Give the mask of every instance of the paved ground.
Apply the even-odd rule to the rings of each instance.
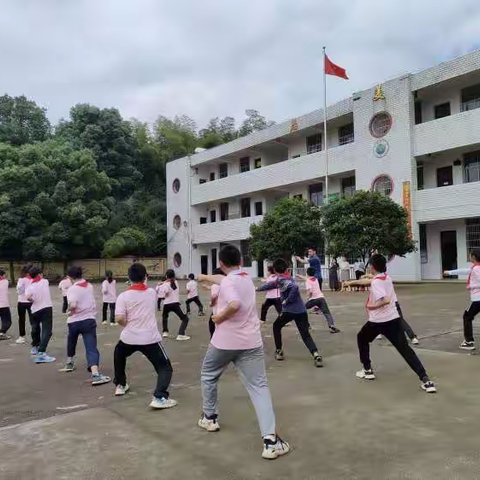
[[[295,446],[291,455],[273,462],[260,459],[261,445],[253,409],[233,369],[225,375],[220,386],[222,432],[209,434],[196,428],[200,407],[199,368],[208,340],[207,322],[193,315],[189,332],[193,341],[178,343],[171,339],[165,342],[175,368],[171,395],[181,403],[178,408],[167,411],[149,411],[148,404],[156,380],[151,367],[140,354],[130,358],[129,377],[132,393],[123,398],[114,398],[112,385],[91,388],[84,366],[83,345],[78,351],[78,370],[72,374],[58,374],[64,355],[66,327],[60,311],[60,294],[53,288],[56,324],[49,352],[58,358],[58,364],[36,365],[29,362],[28,347],[6,342],[0,342],[0,475],[1,479],[206,479],[480,479],[480,433],[478,429],[480,390],[478,379],[480,357],[457,350],[461,339],[461,314],[468,300],[464,284],[399,286],[397,290],[405,315],[421,339],[419,354],[439,388],[439,394],[428,396],[419,389],[417,380],[387,343],[376,343],[372,355],[378,376],[377,382],[362,383],[353,376],[358,367],[355,335],[364,318],[364,293],[326,294],[342,333],[330,336],[321,316],[311,315],[314,337],[324,354],[325,368],[316,370],[293,325],[284,329],[286,360],[282,363],[273,361],[272,314],[263,330],[267,354],[268,375],[276,409],[279,432]],[[119,334],[118,328],[99,325],[99,342],[105,374],[113,375],[113,349]]]

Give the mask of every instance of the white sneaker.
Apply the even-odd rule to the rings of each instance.
[[[363,369],[361,370],[356,372],[356,377],[362,379],[371,380],[375,380],[376,377],[372,369],[368,370]]]
[[[178,403],[176,400],[169,398],[167,399],[162,397],[162,398],[153,397],[153,398],[149,406],[152,408],[157,409],[166,409],[174,407],[178,405]]]
[[[384,337],[380,334],[374,339],[377,340],[382,340],[383,338]]]
[[[207,430],[209,432],[216,432],[220,430],[220,426],[216,418],[212,419],[208,419],[204,414],[199,420],[198,422],[198,426],[203,429]]]
[[[125,386],[119,385],[116,386],[115,395],[116,396],[122,396],[126,394],[129,390],[129,386],[127,383]]]
[[[422,383],[421,388],[428,393],[437,393],[437,391],[435,385],[432,381],[429,381]]]
[[[20,336],[16,341],[15,343],[18,344],[25,344],[26,342],[26,341],[25,337]]]
[[[168,338],[169,336],[169,332],[163,332],[162,335],[163,338]]]
[[[467,350],[471,351],[476,349],[475,344],[476,343],[472,342],[463,341],[461,345],[458,347],[461,349]]]
[[[106,325],[109,323],[106,321],[102,321],[102,325]]]
[[[284,455],[290,452],[291,448],[289,444],[283,440],[277,435],[275,440],[267,439],[269,438],[264,438],[264,446],[262,454],[262,458],[272,460]]]
[[[176,340],[179,341],[186,341],[191,339],[191,337],[186,335],[177,335]]]
[[[414,345],[418,345],[419,343],[419,341],[417,337],[414,337],[411,341],[412,344]]]

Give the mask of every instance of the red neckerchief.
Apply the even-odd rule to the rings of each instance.
[[[243,277],[249,276],[248,275],[248,273],[240,270],[236,270],[231,272],[232,275],[237,275]]]
[[[32,283],[36,283],[40,281],[43,278],[39,275],[38,275],[30,281],[32,281]]]
[[[77,286],[85,288],[88,286],[88,282],[85,280],[81,280],[83,281],[80,281],[74,284]]]
[[[144,291],[148,289],[148,287],[143,283],[135,283],[130,286],[128,290],[139,291]]]
[[[474,268],[479,267],[480,267],[480,262],[475,262],[477,263],[474,263],[470,271],[467,281],[467,289],[470,289],[470,286],[471,278]]]
[[[384,281],[387,279],[387,275],[385,272],[384,275],[379,275],[377,274],[372,281],[375,279],[380,279],[378,280]],[[370,299],[371,292],[369,292],[366,303],[365,302],[365,307],[368,312],[368,310],[367,306],[368,306]]]
[[[30,274],[27,274],[26,277],[28,280],[32,280],[32,278]]]

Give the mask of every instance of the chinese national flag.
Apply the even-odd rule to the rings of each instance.
[[[325,72],[327,75],[331,75],[339,77],[348,80],[349,78],[346,73],[345,69],[331,62],[327,55],[325,55]]]

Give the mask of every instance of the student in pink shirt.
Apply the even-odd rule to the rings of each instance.
[[[87,362],[87,368],[92,376],[92,385],[96,386],[107,383],[111,381],[110,377],[103,375],[99,372],[99,365],[100,355],[97,346],[97,338],[96,331],[97,327],[96,320],[97,310],[93,286],[83,278],[83,271],[81,267],[77,266],[71,266],[68,271],[68,276],[72,282],[72,286],[68,289],[67,296],[68,303],[67,318],[68,331],[67,344],[67,360],[60,372],[71,372],[75,370],[75,365],[74,360],[78,338],[81,334],[84,342]]]
[[[179,286],[175,276],[175,272],[170,268],[166,273],[167,280],[164,284],[164,289],[165,297],[162,317],[163,337],[169,337],[168,318],[170,312],[174,313],[180,318],[182,322],[180,326],[176,340],[181,341],[190,340],[191,337],[186,335],[186,329],[188,324],[189,318],[182,310],[180,304],[180,295]]]
[[[193,273],[188,275],[189,281],[186,285],[187,296],[186,305],[186,314],[189,315],[190,313],[190,305],[192,302],[196,304],[199,310],[199,316],[205,316],[203,306],[199,298],[198,291],[198,285],[196,281],[195,282],[195,277]]]
[[[66,313],[68,308],[68,304],[67,295],[68,290],[72,285],[72,281],[68,276],[67,274],[60,282],[58,286],[62,293],[63,300],[62,307],[62,313]]]
[[[268,312],[269,308],[273,305],[276,310],[278,315],[280,315],[282,310],[281,305],[281,296],[279,288],[271,290],[268,290],[265,297],[265,300],[261,307],[261,311],[260,320],[265,322]],[[274,271],[273,266],[268,266],[269,276],[265,279],[262,280],[262,282],[267,283],[276,281],[278,277]]]
[[[110,325],[116,325],[115,320],[115,313],[116,291],[116,281],[113,277],[113,272],[108,269],[105,273],[105,279],[102,283],[103,308],[102,311],[102,324],[107,325],[107,318],[108,308],[110,311]]]
[[[206,289],[210,291],[210,300],[211,314],[209,320],[209,328],[210,337],[211,339],[215,331],[215,324],[212,319],[214,315],[216,315],[218,308],[218,298],[220,290],[220,286],[217,284],[210,285],[203,285]],[[219,268],[213,270],[212,275],[220,275],[225,276],[224,272]]]
[[[32,320],[31,304],[32,303],[28,301],[25,294],[27,288],[31,282],[31,278],[28,272],[31,267],[27,265],[23,266],[20,272],[20,276],[17,282],[17,288],[16,286],[18,297],[17,310],[19,321],[19,336],[15,343],[20,344],[26,344],[26,327],[26,313],[28,312],[30,324]]]
[[[167,277],[163,276],[161,277],[160,277],[159,281],[155,289],[157,293],[157,309],[160,313],[161,309],[161,305],[165,298],[165,294],[164,283]]]
[[[386,273],[387,262],[385,257],[379,254],[375,254],[370,259],[371,272],[375,276],[371,283],[370,291],[366,306],[369,318],[358,334],[357,339],[361,363],[363,364],[363,369],[357,372],[356,376],[361,379],[374,380],[375,376],[371,365],[369,344],[380,334],[384,335],[397,350],[420,379],[422,389],[429,393],[436,393],[436,388],[434,384],[429,378],[421,361],[406,340],[403,327],[395,303],[396,297],[392,280]]]
[[[162,344],[162,339],[157,326],[155,309],[156,305],[156,291],[145,286],[146,270],[141,263],[134,263],[129,268],[128,275],[131,282],[130,288],[118,296],[116,306],[116,322],[123,327],[118,344],[115,349],[114,358],[116,396],[122,396],[129,391],[125,371],[127,358],[137,351],[141,352],[153,365],[157,373],[157,383],[153,399],[150,404],[151,409],[165,409],[175,407],[179,402],[170,398],[168,390],[172,376],[173,371],[171,363]]]
[[[31,355],[35,355],[34,363],[51,363],[55,361],[55,357],[48,355],[46,351],[49,341],[52,335],[53,321],[53,311],[48,279],[43,278],[42,270],[38,267],[34,266],[28,271],[32,279],[25,293],[27,300],[32,303],[31,311],[32,311],[31,329],[32,343]]]
[[[9,282],[6,276],[6,272],[2,269],[0,269],[0,317],[1,321],[0,334],[0,340],[8,340],[12,338],[7,332],[11,326],[12,322],[11,318],[11,314],[8,295]]]
[[[212,319],[216,326],[212,339],[204,359],[201,374],[201,380],[203,400],[203,414],[198,423],[199,427],[213,433],[220,430],[218,419],[218,381],[228,365],[233,363],[250,396],[256,412],[263,440],[262,458],[275,459],[289,452],[291,447],[276,434],[275,416],[266,376],[263,345],[260,329],[260,323],[257,313],[255,288],[249,275],[240,269],[241,259],[240,251],[235,246],[227,245],[219,253],[220,266],[227,277],[216,275],[209,276],[201,275],[198,280],[220,285],[217,308],[217,312]]]

